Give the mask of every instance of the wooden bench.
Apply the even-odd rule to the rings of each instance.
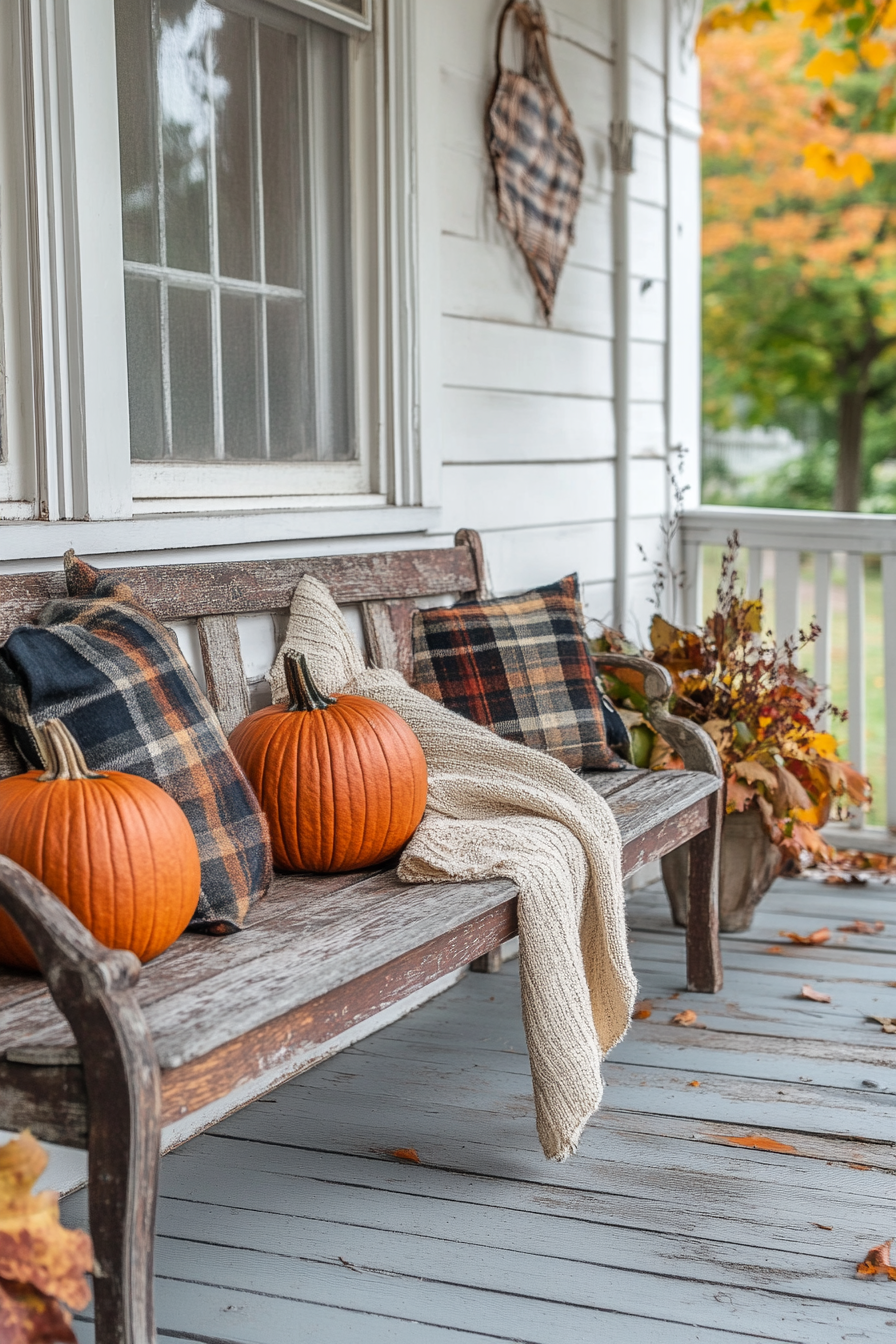
[[[255,1099],[325,1055],[362,1023],[471,962],[475,969],[497,969],[500,945],[516,934],[516,892],[508,881],[402,887],[391,868],[336,876],[280,875],[239,936],[218,939],[190,934],[142,970],[131,954],[103,949],[46,888],[8,860],[0,858],[0,903],[28,937],[46,978],[0,971],[0,1127],[29,1128],[41,1139],[88,1150],[90,1219],[96,1254],[95,1303],[97,1344],[149,1344],[153,1341],[152,1258],[158,1165],[164,1126],[169,1147]],[[482,595],[484,571],[479,537],[462,531],[451,548],[285,560],[161,566],[116,571],[162,621],[196,620],[209,697],[228,733],[249,709],[237,629],[238,616],[286,609],[300,575],[311,573],[327,584],[340,604],[360,604],[369,662],[408,671],[411,616],[417,600],[451,594]],[[640,666],[653,720],[681,753],[687,769],[668,773],[636,771],[590,775],[589,783],[607,799],[621,826],[626,875],[681,845],[690,844],[690,899],[687,949],[688,987],[714,993],[721,985],[716,906],[722,774],[714,747],[702,730],[665,713],[670,685],[665,671],[644,661],[608,656],[605,662]],[[48,599],[65,591],[62,574],[57,572],[0,576],[0,640],[17,624],[32,621]],[[4,774],[20,768],[7,754]]]

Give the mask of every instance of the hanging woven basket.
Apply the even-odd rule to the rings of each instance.
[[[509,229],[526,259],[546,319],[550,321],[559,278],[573,237],[584,169],[584,157],[550,57],[545,16],[540,5],[532,0],[508,0],[499,21],[496,53],[497,76],[486,119],[487,148],[494,171],[500,221]],[[513,18],[523,35],[525,52],[522,72],[507,69],[502,61],[506,24]]]

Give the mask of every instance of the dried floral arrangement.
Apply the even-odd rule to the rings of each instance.
[[[762,601],[741,596],[736,561],[739,545],[736,533],[724,553],[715,609],[700,631],[684,629],[655,614],[650,629],[651,648],[643,654],[666,667],[673,681],[672,712],[701,724],[719,749],[726,780],[728,813],[759,809],[768,835],[785,855],[799,863],[805,852],[822,859],[831,854],[818,832],[837,805],[870,806],[870,781],[838,757],[835,737],[817,726],[826,714],[844,720],[846,715],[826,702],[820,687],[797,665],[798,656],[821,633],[817,624],[779,647],[770,632],[762,632]],[[616,675],[604,674],[608,692],[624,715],[631,734],[634,764],[654,769],[681,768],[681,761],[643,718],[647,705],[638,675],[621,668]],[[607,628],[595,643],[595,651],[638,652],[618,631]]]

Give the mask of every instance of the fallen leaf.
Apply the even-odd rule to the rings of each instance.
[[[652,1013],[652,1005],[650,1001],[645,1000],[635,1004],[632,1015],[633,1019],[643,1020],[651,1017]]]
[[[64,1344],[76,1344],[67,1307],[80,1311],[90,1302],[90,1291],[85,1275],[93,1269],[92,1241],[85,1232],[66,1229],[59,1224],[58,1196],[49,1190],[34,1195],[31,1188],[48,1163],[46,1152],[27,1130],[0,1148],[0,1339],[23,1344],[54,1341]]]
[[[783,950],[781,946],[775,945],[767,948],[766,951],[769,954],[782,954]]]
[[[675,1000],[679,998],[681,993],[675,992],[669,996],[669,1000]]]
[[[847,1164],[850,1169],[867,1171],[865,1170],[871,1170],[870,1166],[866,1164],[858,1164],[853,1163]]]
[[[822,1230],[833,1230],[833,1226],[821,1224],[817,1222],[810,1224]]]
[[[392,1155],[402,1160],[414,1163],[420,1163],[420,1159],[416,1150],[412,1148],[399,1148],[392,1151]]]
[[[891,1241],[889,1240],[870,1249],[864,1261],[857,1266],[856,1272],[858,1276],[868,1276],[883,1274],[892,1280],[896,1280],[896,1267],[892,1266],[890,1260],[890,1249]]]
[[[896,1034],[896,1018],[888,1017],[881,1017],[873,1016],[868,1019],[879,1023],[883,1032],[887,1034]]]
[[[696,1088],[701,1086],[700,1081],[696,1080],[691,1080],[693,1081],[688,1082],[687,1086]]]
[[[713,1135],[717,1138],[728,1144],[745,1148],[784,1153],[795,1153],[798,1151],[793,1146],[782,1143],[770,1137],[761,1135],[734,1136],[724,1135]]]
[[[780,931],[780,936],[788,938],[792,942],[796,944],[809,946],[822,944],[828,941],[831,937],[830,930],[826,927],[822,927],[807,935],[801,935],[795,932],[787,931]]]
[[[799,997],[820,1003],[831,1003],[831,996],[821,992],[808,985],[803,985],[801,989]]]
[[[871,923],[861,920],[856,920],[849,924],[837,927],[839,932],[851,932],[863,935],[871,935],[881,933],[885,931],[885,924],[881,921],[875,921]]]
[[[671,1020],[671,1024],[687,1027],[693,1026],[697,1020],[697,1015],[695,1011],[687,1009],[673,1016]]]
[[[338,1256],[339,1261],[346,1267],[356,1272],[361,1272],[357,1267],[342,1256]]]

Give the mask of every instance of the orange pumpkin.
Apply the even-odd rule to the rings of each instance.
[[[427,776],[425,758],[414,732],[398,714],[376,700],[350,695],[332,697],[322,694],[311,679],[304,654],[297,660],[287,655],[284,663],[290,704],[265,707],[249,716],[231,734],[230,745],[255,790],[269,823],[275,867],[287,871],[339,872],[368,867],[388,859],[403,847],[421,820],[426,802]]]
[[[201,886],[200,860],[193,832],[181,807],[157,785],[140,777],[113,771],[91,772],[76,742],[61,720],[52,720],[35,730],[48,768],[0,780],[0,851],[40,879],[106,947],[131,950],[145,963],[161,953],[184,931],[196,908]],[[9,917],[0,911],[0,962],[11,966],[39,969],[27,942]]]

